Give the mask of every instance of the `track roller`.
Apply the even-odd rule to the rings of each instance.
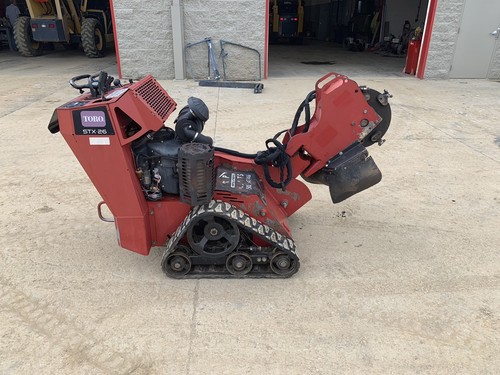
[[[272,257],[270,261],[270,267],[273,272],[278,275],[285,277],[289,276],[296,272],[297,268],[297,262],[287,254],[281,251],[277,251]]]
[[[189,255],[189,249],[182,245],[180,245],[176,250],[163,259],[162,264],[162,268],[165,273],[169,276],[173,278],[181,278],[187,274],[191,269],[191,261]]]
[[[236,276],[240,276],[248,274],[251,270],[253,266],[253,262],[251,257],[247,254],[243,252],[234,252],[227,257],[226,263],[226,267],[229,273]]]

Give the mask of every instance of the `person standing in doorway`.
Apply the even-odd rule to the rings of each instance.
[[[14,28],[15,23],[20,14],[20,11],[16,4],[16,0],[10,0],[10,4],[6,7],[6,16],[8,19],[10,23],[12,28]]]

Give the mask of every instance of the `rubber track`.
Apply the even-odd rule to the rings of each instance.
[[[204,266],[201,274],[199,268],[197,273],[192,272],[193,269],[187,274],[179,278],[288,278],[298,271],[300,264],[294,241],[290,238],[277,232],[267,225],[251,217],[243,211],[232,205],[226,202],[213,200],[206,205],[197,206],[192,209],[167,243],[161,262],[162,266],[170,254],[174,252],[178,243],[186,234],[191,224],[194,220],[204,216],[215,215],[236,223],[241,229],[258,236],[270,244],[271,250],[261,250],[268,253],[269,258],[277,251],[281,251],[288,255],[295,263],[295,267],[294,271],[288,274],[284,275],[277,274],[268,268],[267,272],[262,272],[262,265],[254,265],[252,271],[245,275],[233,275],[226,270],[225,272],[214,272],[208,267]],[[239,251],[238,246],[228,257],[233,253]]]

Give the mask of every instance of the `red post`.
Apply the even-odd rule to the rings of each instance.
[[[114,9],[113,0],[110,0],[110,5],[112,21],[114,40],[115,50],[116,54],[117,64],[118,75],[120,79],[122,78],[122,74],[121,67],[119,50],[117,33],[115,17],[115,13]]]
[[[427,60],[430,42],[434,23],[438,0],[429,0],[429,4],[428,9],[422,42],[416,76],[421,79],[423,79]]]
[[[270,1],[272,0],[267,0],[266,2],[265,23],[265,35],[264,56],[264,62],[263,66],[264,66],[263,78],[267,80],[268,72],[268,61],[269,39],[269,13]]]

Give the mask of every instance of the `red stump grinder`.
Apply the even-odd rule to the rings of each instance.
[[[77,76],[70,80],[70,85],[80,91],[80,96],[57,108],[48,126],[52,134],[60,131],[103,199],[98,206],[99,218],[115,223],[119,245],[124,248],[147,256],[152,246],[162,246],[164,250],[161,265],[167,275],[174,278],[288,278],[299,270],[299,260],[287,218],[311,199],[311,192],[298,176],[311,183],[328,185],[333,203],[337,203],[378,183],[382,174],[365,148],[375,143],[381,144],[391,121],[390,95],[357,84],[345,76],[334,73],[322,77],[300,105],[290,127],[266,141],[266,150],[251,154],[215,147],[211,138],[201,134],[210,112],[201,99],[190,97],[185,107],[180,110],[172,128],[163,125],[176,108],[176,103],[152,76],[123,85],[103,71],[98,74]],[[115,218],[106,220],[100,211],[104,203]],[[311,116],[310,103],[315,100],[315,111]],[[306,119],[301,123],[302,113]]]

